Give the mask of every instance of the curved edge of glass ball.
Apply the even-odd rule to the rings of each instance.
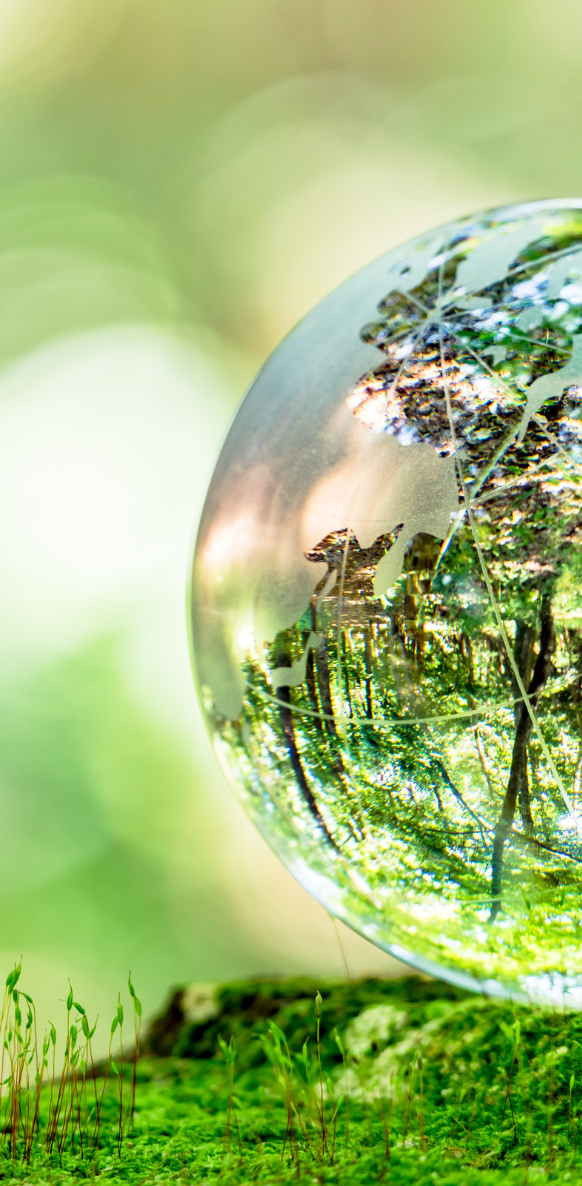
[[[347,401],[362,378],[378,369],[381,330],[373,334],[377,306],[386,314],[385,303],[392,286],[413,305],[418,287],[426,281],[427,267],[456,236],[461,243],[474,228],[514,225],[518,247],[520,224],[539,222],[542,234],[544,221],[567,211],[582,211],[582,199],[524,203],[470,216],[423,235],[385,254],[342,284],[309,313],[271,355],[252,384],[229,429],[209,487],[192,560],[188,598],[188,617],[193,669],[204,718],[225,776],[268,843],[297,879],[331,912],[386,952],[422,972],[487,995],[582,1005],[582,977],[523,977],[515,980],[475,975],[389,939],[368,922],[364,925],[343,909],[333,894],[321,894],[322,877],[312,878],[301,863],[289,856],[288,837],[275,836],[248,789],[254,778],[248,767],[241,773],[239,744],[244,749],[240,712],[247,685],[245,652],[250,628],[253,646],[265,653],[278,635],[296,625],[298,609],[319,592],[319,581],[312,589],[313,573],[300,572],[301,564],[286,573],[272,563],[273,551],[256,537],[270,532],[269,542],[290,538],[293,513],[300,518],[313,485],[314,456],[323,458],[316,473],[319,482],[344,454],[355,419]],[[217,728],[216,719],[238,725],[239,737],[235,746]],[[461,299],[479,309],[469,283]],[[280,469],[273,475],[264,458],[277,458]],[[284,485],[273,514],[273,486]],[[270,600],[260,591],[271,581]],[[281,666],[292,666],[289,656],[283,656]],[[268,663],[279,672],[271,653]]]

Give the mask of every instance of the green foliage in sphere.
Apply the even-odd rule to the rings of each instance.
[[[579,817],[582,763],[582,203],[545,202],[493,211],[450,224],[373,263],[318,306],[270,358],[236,417],[210,485],[194,559],[192,599],[194,651],[202,698],[215,744],[246,809],[289,868],[330,910],[385,949],[423,969],[489,992],[580,1004],[582,987],[582,822]]]

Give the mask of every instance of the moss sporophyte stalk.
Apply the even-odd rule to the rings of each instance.
[[[91,1052],[96,1030],[69,986],[61,1026],[50,1023],[45,1035],[38,1033],[35,1004],[22,987],[20,966],[7,977],[1,1019],[4,1057],[0,1118],[0,1176],[9,1180],[64,1182],[82,1177],[105,1177],[108,1181],[210,1183],[245,1186],[250,1182],[355,1186],[380,1182],[417,1186],[521,1186],[526,1182],[576,1182],[580,1176],[580,1109],[582,1102],[582,1017],[578,1014],[488,1000],[418,977],[389,981],[370,979],[349,983],[317,983],[308,979],[247,981],[174,990],[167,1007],[140,1033],[141,1007],[130,980],[128,1004],[134,1014],[128,1034],[127,1008],[119,998],[108,1030],[106,1058],[95,1060]]]
[[[104,1063],[95,1063],[92,1044],[98,1023],[91,1025],[84,1007],[76,1000],[70,984],[65,1004],[66,1014],[63,1033],[50,1021],[43,1035],[39,1035],[35,1005],[31,997],[20,987],[21,969],[20,963],[7,975],[0,1017],[0,1119],[4,1156],[14,1164],[30,1166],[42,1152],[50,1165],[55,1158],[61,1166],[65,1156],[91,1159],[101,1147],[104,1107],[109,1117],[112,1096],[110,1078],[115,1077],[118,1102],[115,1138],[119,1155],[133,1127],[140,1039],[141,1005],[129,976],[128,986],[133,1008],[133,1040],[129,1088],[124,1099],[123,1010],[120,1002],[111,1026],[108,1055]],[[119,1026],[119,1062],[112,1057],[112,1041]],[[62,1054],[58,1052],[59,1036],[64,1043]]]

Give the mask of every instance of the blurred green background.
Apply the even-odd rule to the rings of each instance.
[[[276,862],[230,795],[209,749],[192,691],[186,639],[183,591],[193,530],[221,436],[248,381],[276,342],[319,297],[386,248],[447,218],[509,199],[582,193],[582,4],[577,0],[159,0],[0,0],[0,953],[3,967],[24,954],[27,981],[45,1014],[65,992],[67,976],[91,1011],[109,1011],[130,967],[147,1012],[157,1005],[171,982],[262,972],[342,973],[346,957],[352,972],[395,970],[392,961],[333,923]]]

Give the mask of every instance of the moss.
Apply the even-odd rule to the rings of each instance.
[[[314,981],[304,978],[236,982],[194,993],[178,989],[150,1028],[138,1069],[134,1130],[118,1148],[119,1083],[112,1077],[105,1092],[99,1148],[89,1156],[77,1146],[47,1158],[42,1143],[35,1144],[29,1166],[0,1153],[0,1177],[14,1181],[65,1183],[92,1176],[133,1184],[177,1182],[245,1186],[251,1183],[362,1186],[383,1181],[388,1186],[515,1186],[579,1182],[582,1156],[578,1108],[582,1103],[582,1015],[528,1009],[478,998],[421,978],[322,985],[321,1041],[318,1048]],[[194,1000],[198,1021],[187,1020],[188,1002]],[[175,1053],[164,1057],[156,1051],[171,1045]]]
[[[215,1056],[219,1035],[228,1041],[232,1036],[238,1048],[238,1065],[246,1067],[264,1062],[265,1057],[259,1036],[268,1032],[269,1024],[273,1022],[284,1031],[291,1046],[299,1050],[306,1038],[313,1036],[313,1000],[318,990],[323,998],[321,1035],[323,1056],[327,1061],[340,1062],[341,1056],[332,1035],[335,1029],[342,1032],[352,1019],[369,1006],[392,1001],[412,1004],[411,1025],[418,1026],[428,1019],[431,1003],[438,1000],[458,1001],[468,997],[462,990],[417,976],[394,980],[367,978],[352,983],[322,982],[304,976],[285,979],[259,978],[230,982],[215,989],[216,1017],[200,1024],[189,1020],[184,1005],[185,989],[173,990],[162,1014],[153,1020],[147,1040],[150,1053],[188,1058],[205,1058]]]

